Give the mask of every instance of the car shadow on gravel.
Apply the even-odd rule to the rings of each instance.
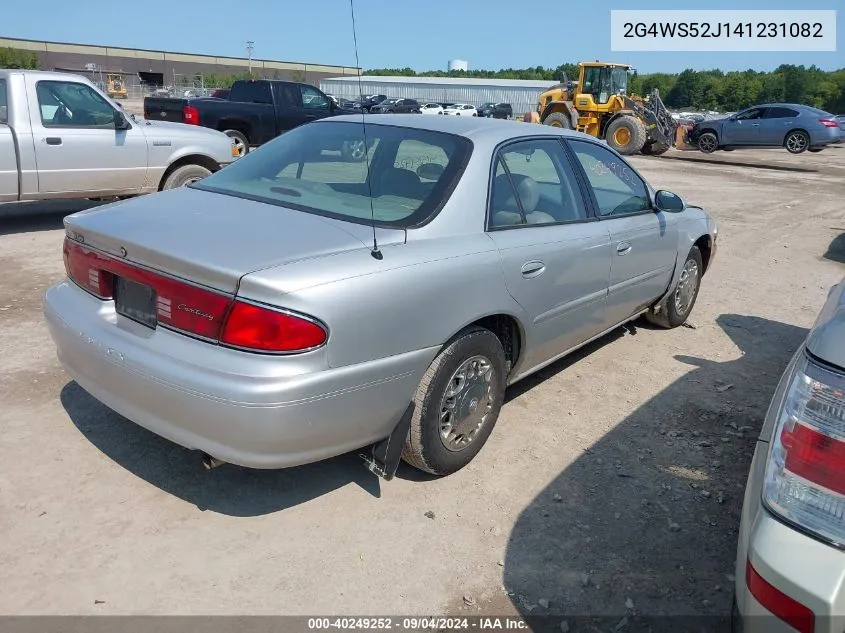
[[[375,497],[380,497],[380,481],[368,471],[356,452],[313,464],[288,469],[268,470],[249,469],[226,464],[207,472],[201,464],[201,453],[181,447],[129,421],[99,402],[74,382],[69,382],[61,391],[60,400],[74,425],[96,447],[122,467],[151,484],[204,510],[208,510],[231,516],[248,517],[268,514],[295,506],[352,483],[356,484]]]
[[[787,363],[806,335],[805,329],[753,316],[721,315],[716,321],[743,354],[734,360],[712,361],[688,356],[675,357],[694,368],[641,406],[561,473],[520,513],[511,533],[504,562],[503,584],[514,607],[537,631],[704,631],[729,630],[736,540],[743,495],[752,452],[770,398]]]
[[[826,259],[839,263],[845,263],[845,232],[842,232],[832,240],[823,256]],[[838,228],[837,230],[845,231],[845,229]]]
[[[106,202],[86,200],[57,200],[53,201],[46,201],[26,202],[0,205],[0,235],[7,235],[40,231],[50,231],[63,229],[63,218],[70,214],[97,206]]]

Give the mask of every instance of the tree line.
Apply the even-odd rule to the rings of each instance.
[[[816,107],[836,114],[845,113],[845,68],[833,71],[824,71],[815,66],[782,65],[770,72],[752,70],[724,72],[718,69],[699,71],[688,69],[680,73],[661,73],[637,74],[629,84],[630,94],[646,94],[656,87],[669,108],[726,111],[736,111],[755,104],[771,102],[799,103]],[[417,72],[409,68],[388,68],[367,70],[365,74],[386,76],[480,78],[560,81],[565,77],[571,80],[578,80],[578,68],[576,64],[563,64],[555,68],[538,67],[522,69]]]
[[[770,72],[752,70],[724,72],[718,69],[699,71],[688,69],[680,73],[660,73],[638,74],[632,80],[628,90],[632,94],[646,94],[656,87],[669,108],[726,111],[736,111],[758,103],[781,102],[799,103],[820,108],[835,114],[845,113],[845,68],[833,71],[824,71],[814,66],[782,65]],[[509,79],[561,81],[564,77],[575,81],[578,76],[578,64],[567,63],[553,68],[538,67],[519,69],[417,72],[410,68],[386,68],[366,70],[365,75],[389,76]],[[0,68],[39,69],[40,63],[34,52],[8,48],[0,50]],[[235,75],[204,74],[205,85],[215,87],[229,87],[237,79],[249,78],[248,72]],[[305,74],[297,70],[290,79],[303,82]],[[277,71],[272,78],[282,78]]]

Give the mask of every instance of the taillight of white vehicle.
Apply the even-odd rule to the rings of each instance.
[[[327,341],[327,329],[310,317],[241,300],[232,296],[173,277],[152,271],[102,253],[66,237],[63,250],[65,267],[69,278],[86,291],[102,300],[114,299],[116,278],[120,277],[150,287],[155,293],[155,315],[149,315],[154,324],[242,350],[269,353],[299,353],[320,347]]]
[[[772,438],[765,479],[763,499],[768,509],[794,524],[836,545],[845,544],[845,431],[845,377],[809,360],[805,360],[794,371]]]

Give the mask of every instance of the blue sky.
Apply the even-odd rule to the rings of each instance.
[[[449,58],[467,59],[471,68],[496,69],[506,67],[556,66],[562,63],[596,59],[632,63],[642,72],[713,68],[770,70],[783,63],[816,65],[827,70],[845,66],[845,7],[840,0],[810,0],[796,4],[795,0],[718,0],[704,4],[663,0],[613,1],[605,8],[597,10],[586,5],[579,11],[575,3],[558,0],[527,2],[495,0],[355,0],[360,61],[363,68],[408,66],[417,70],[445,69]],[[154,10],[155,3],[127,3],[111,0],[15,2],[8,0],[3,8],[0,36],[121,46],[218,55],[245,56],[245,43],[249,38],[255,42],[253,57],[317,63],[355,65],[349,0],[318,0],[311,2],[287,2],[283,0],[210,0],[163,3],[164,11]],[[794,9],[799,7],[810,9],[837,9],[837,52],[760,53],[613,53],[610,49],[610,9]]]

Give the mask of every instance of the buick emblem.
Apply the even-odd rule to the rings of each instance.
[[[163,110],[160,114],[161,118],[165,118],[167,115],[168,114],[164,111]]]

